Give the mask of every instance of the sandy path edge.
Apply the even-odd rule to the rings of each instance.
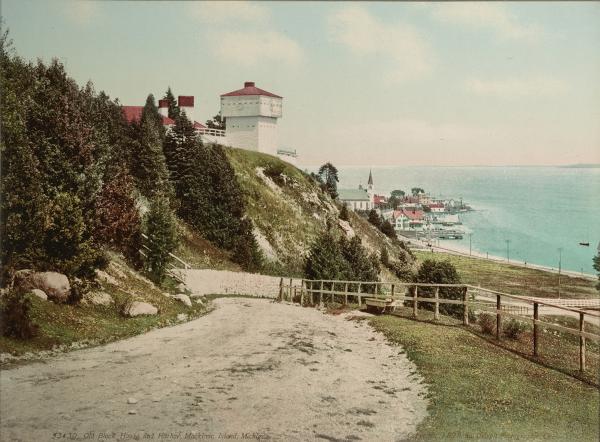
[[[215,300],[216,309],[209,314],[185,324],[156,330],[130,339],[54,357],[42,362],[3,371],[0,375],[1,403],[0,440],[52,440],[55,434],[71,434],[70,440],[100,440],[100,433],[104,433],[104,440],[116,440],[125,433],[141,439],[144,434],[179,434],[182,439],[216,439],[224,435],[237,435],[237,439],[304,440],[399,440],[412,433],[426,414],[426,390],[414,366],[399,347],[391,345],[363,321],[349,321],[343,316],[326,315],[313,309],[256,299],[226,298]]]

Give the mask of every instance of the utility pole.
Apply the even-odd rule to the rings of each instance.
[[[505,242],[506,242],[507,258],[507,262],[510,262],[509,247],[510,240],[508,239],[506,239]]]
[[[473,232],[469,233],[469,256],[471,256],[471,252],[472,250],[471,246],[472,242],[471,240],[473,233],[471,233]]]
[[[558,272],[558,297],[560,300],[560,289],[561,275],[562,255],[562,248],[558,248],[559,255]]]

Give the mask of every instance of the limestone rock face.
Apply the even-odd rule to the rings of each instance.
[[[89,293],[85,295],[85,299],[89,302],[94,305],[109,306],[115,301],[113,299],[108,293],[100,291],[102,292],[95,292]]]
[[[131,317],[143,315],[155,315],[158,313],[158,309],[154,306],[148,303],[139,301],[134,301],[126,308],[125,315]]]
[[[33,295],[43,300],[47,300],[48,298],[48,297],[44,291],[39,289],[32,289],[31,292]]]
[[[178,295],[173,295],[172,298],[177,300],[181,302],[187,306],[190,307],[192,306],[192,301],[191,303],[190,297],[184,294],[176,294]]]
[[[35,272],[31,270],[22,270],[15,273],[14,285],[23,288],[27,290],[38,289],[44,292],[50,300],[60,302],[66,302],[70,292],[70,284],[66,275],[56,272]]]

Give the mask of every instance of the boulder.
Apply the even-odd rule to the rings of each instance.
[[[33,295],[43,300],[47,300],[48,298],[48,297],[44,291],[39,289],[32,289],[31,292]]]
[[[190,297],[184,294],[176,294],[178,295],[173,295],[172,298],[177,300],[181,302],[186,305],[186,306],[191,307],[192,305],[190,298]]]
[[[114,302],[113,298],[106,292],[101,291],[99,292],[95,292],[87,293],[84,297],[88,302],[94,305],[109,306]]]
[[[155,315],[158,313],[158,309],[154,306],[148,303],[139,301],[134,301],[128,306],[124,312],[126,316],[133,317],[143,315]]]
[[[29,270],[22,270],[15,273],[14,283],[15,287],[21,287],[27,290],[38,289],[44,292],[49,299],[60,302],[66,302],[70,293],[70,284],[66,275],[56,272],[36,272]]]
[[[177,290],[180,292],[185,292],[186,288],[187,288],[185,284],[183,283],[179,283],[177,286]]]

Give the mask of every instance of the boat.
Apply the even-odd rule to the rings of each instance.
[[[589,246],[589,242],[580,242],[579,245],[588,247]]]

